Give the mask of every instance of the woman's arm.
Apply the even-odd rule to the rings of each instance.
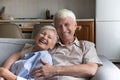
[[[17,78],[17,76],[15,75],[7,69],[2,67],[0,67],[0,76],[4,78],[6,80],[16,80]]]
[[[0,67],[0,75],[2,79],[3,80],[29,80],[18,76],[17,76],[11,72],[7,69],[2,67]]]
[[[8,69],[10,69],[11,65],[17,60],[22,58],[24,55],[25,54],[32,51],[33,47],[33,45],[31,44],[26,43],[23,48],[20,52],[14,53],[9,57],[8,58],[5,62],[3,66],[4,67]]]
[[[15,53],[14,53],[9,57],[8,58],[3,65],[4,68],[10,69],[11,66],[14,62],[22,57],[22,54],[19,52]]]

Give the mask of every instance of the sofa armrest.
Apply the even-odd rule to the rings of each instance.
[[[120,80],[120,69],[110,61],[104,56],[103,55],[99,55],[99,57],[103,64],[103,66],[99,67],[99,68],[95,76],[89,80]]]

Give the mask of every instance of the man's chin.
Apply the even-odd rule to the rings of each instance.
[[[63,38],[66,39],[70,37],[67,35],[61,36],[62,40]]]
[[[64,37],[60,40],[65,41],[69,41],[71,39],[69,38]]]

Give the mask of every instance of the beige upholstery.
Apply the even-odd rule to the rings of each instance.
[[[39,24],[35,24],[33,28],[32,35],[31,39],[32,37],[33,39],[38,32],[39,32],[40,28],[44,26],[45,25],[54,25],[50,23],[41,23]]]
[[[22,32],[20,28],[15,24],[5,23],[1,23],[0,26],[0,38],[23,38]]]

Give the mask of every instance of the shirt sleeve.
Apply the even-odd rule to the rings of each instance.
[[[86,49],[84,59],[84,63],[92,62],[97,63],[100,67],[102,64],[102,63],[97,54],[95,47],[93,43],[89,43],[89,45]]]

